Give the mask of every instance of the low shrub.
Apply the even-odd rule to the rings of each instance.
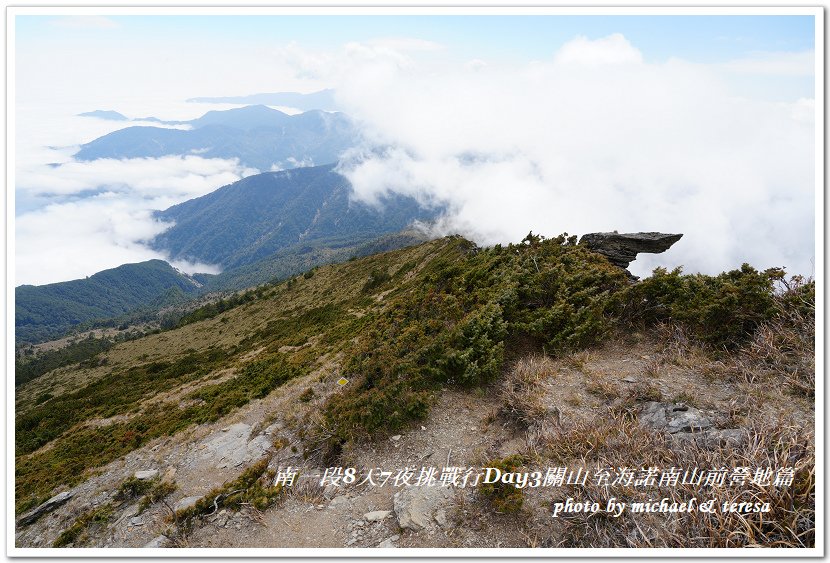
[[[490,503],[497,512],[506,513],[515,513],[521,510],[524,499],[522,488],[518,488],[513,484],[497,481],[493,483],[481,483],[478,487],[479,494]],[[497,469],[503,474],[517,471],[525,461],[521,455],[513,455],[504,458],[491,460],[486,463],[484,467]]]
[[[54,548],[64,547],[71,544],[76,545],[81,545],[87,540],[88,534],[88,530],[92,527],[98,527],[106,524],[111,516],[114,508],[111,504],[107,504],[100,507],[95,508],[85,512],[75,520],[71,526],[62,532],[55,540],[52,545]]]
[[[194,519],[211,514],[223,508],[237,510],[244,504],[249,504],[258,510],[264,510],[273,504],[283,493],[283,485],[271,485],[275,473],[267,470],[268,464],[268,459],[264,458],[247,469],[237,478],[219,487],[212,490],[202,498],[198,500],[194,506],[184,510],[177,511],[174,515],[174,519],[180,532],[186,533],[192,526]]]

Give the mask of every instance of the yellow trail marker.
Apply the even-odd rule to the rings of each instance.
[[[337,382],[338,385],[343,386],[347,384],[349,380],[343,377],[341,377]]]

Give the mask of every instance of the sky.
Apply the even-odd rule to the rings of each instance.
[[[76,115],[94,109],[116,110],[132,118],[192,119],[207,111],[234,106],[186,103],[192,97],[335,89],[339,106],[361,126],[361,145],[342,157],[339,170],[352,181],[356,198],[370,202],[390,190],[415,196],[425,205],[444,205],[449,211],[435,228],[436,234],[460,233],[482,244],[520,241],[529,230],[549,236],[611,230],[681,232],[685,237],[664,255],[641,255],[631,270],[643,276],[659,265],[714,274],[748,262],[760,268],[785,265],[791,273],[815,274],[815,37],[813,16],[609,16],[544,15],[384,16],[165,16],[86,13],[82,15],[15,16],[14,43],[15,253],[15,283],[41,284],[78,278],[124,263],[166,257],[144,243],[168,227],[153,220],[152,212],[203,194],[255,172],[234,161],[194,156],[80,163],[71,158],[79,145],[124,125]],[[208,264],[174,263],[185,271],[218,271]]]

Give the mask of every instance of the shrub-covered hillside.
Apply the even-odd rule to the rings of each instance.
[[[435,260],[422,271],[423,283],[396,296],[394,283],[380,282],[372,290],[389,289],[394,297],[344,367],[359,382],[346,393],[335,395],[325,404],[323,431],[311,436],[312,451],[323,452],[327,460],[338,453],[344,443],[380,432],[392,432],[427,414],[431,394],[445,385],[468,387],[488,383],[499,376],[507,358],[533,352],[554,356],[600,343],[613,329],[665,322],[675,323],[695,340],[711,348],[713,352],[734,349],[749,341],[759,326],[778,317],[812,321],[814,305],[814,284],[795,278],[786,293],[776,294],[776,282],[784,282],[784,271],[773,269],[760,272],[748,265],[716,276],[684,275],[679,271],[655,270],[653,277],[631,285],[624,271],[565,235],[550,239],[530,233],[520,244],[481,249],[460,238],[456,243],[457,253],[450,259]]]
[[[443,391],[492,388],[521,359],[533,355],[560,358],[608,340],[622,330],[630,333],[653,325],[672,326],[714,358],[739,353],[757,353],[752,369],[768,368],[789,374],[784,384],[789,391],[809,396],[813,388],[811,367],[802,361],[812,345],[814,284],[798,278],[786,279],[782,270],[758,271],[747,265],[714,277],[659,270],[641,282],[631,284],[625,272],[566,235],[548,239],[531,233],[521,243],[482,249],[460,237],[449,237],[408,248],[318,268],[280,283],[257,287],[242,297],[196,311],[178,327],[107,347],[79,364],[62,366],[20,386],[16,395],[15,446],[15,501],[21,512],[47,499],[59,488],[80,483],[97,469],[155,440],[219,420],[298,381],[305,387],[296,412],[269,413],[290,420],[300,440],[295,449],[312,463],[337,463],[348,448],[410,428],[415,421],[424,421]],[[332,383],[342,376],[349,382],[342,387]],[[299,407],[313,400],[314,408]]]

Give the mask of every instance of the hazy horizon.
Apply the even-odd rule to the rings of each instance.
[[[630,269],[642,276],[658,265],[713,274],[748,262],[759,268],[783,266],[793,273],[814,275],[816,208],[815,35],[813,16],[199,16],[49,16],[46,8],[41,16],[15,16],[14,137],[15,153],[15,284],[42,284],[81,278],[120,264],[167,257],[144,243],[166,228],[152,219],[151,212],[202,195],[258,171],[230,159],[205,159],[198,155],[78,162],[71,158],[79,145],[131,124],[76,115],[93,110],[116,110],[130,118],[193,119],[208,111],[240,105],[185,102],[188,98],[334,89],[338,106],[360,126],[361,144],[342,157],[339,169],[354,185],[355,197],[368,202],[389,191],[412,195],[426,204],[440,202],[450,210],[438,226],[437,234],[458,232],[482,244],[519,241],[529,230],[549,236],[613,230],[683,232],[683,240],[664,255],[642,255]],[[206,271],[207,265],[173,264],[188,271]]]

